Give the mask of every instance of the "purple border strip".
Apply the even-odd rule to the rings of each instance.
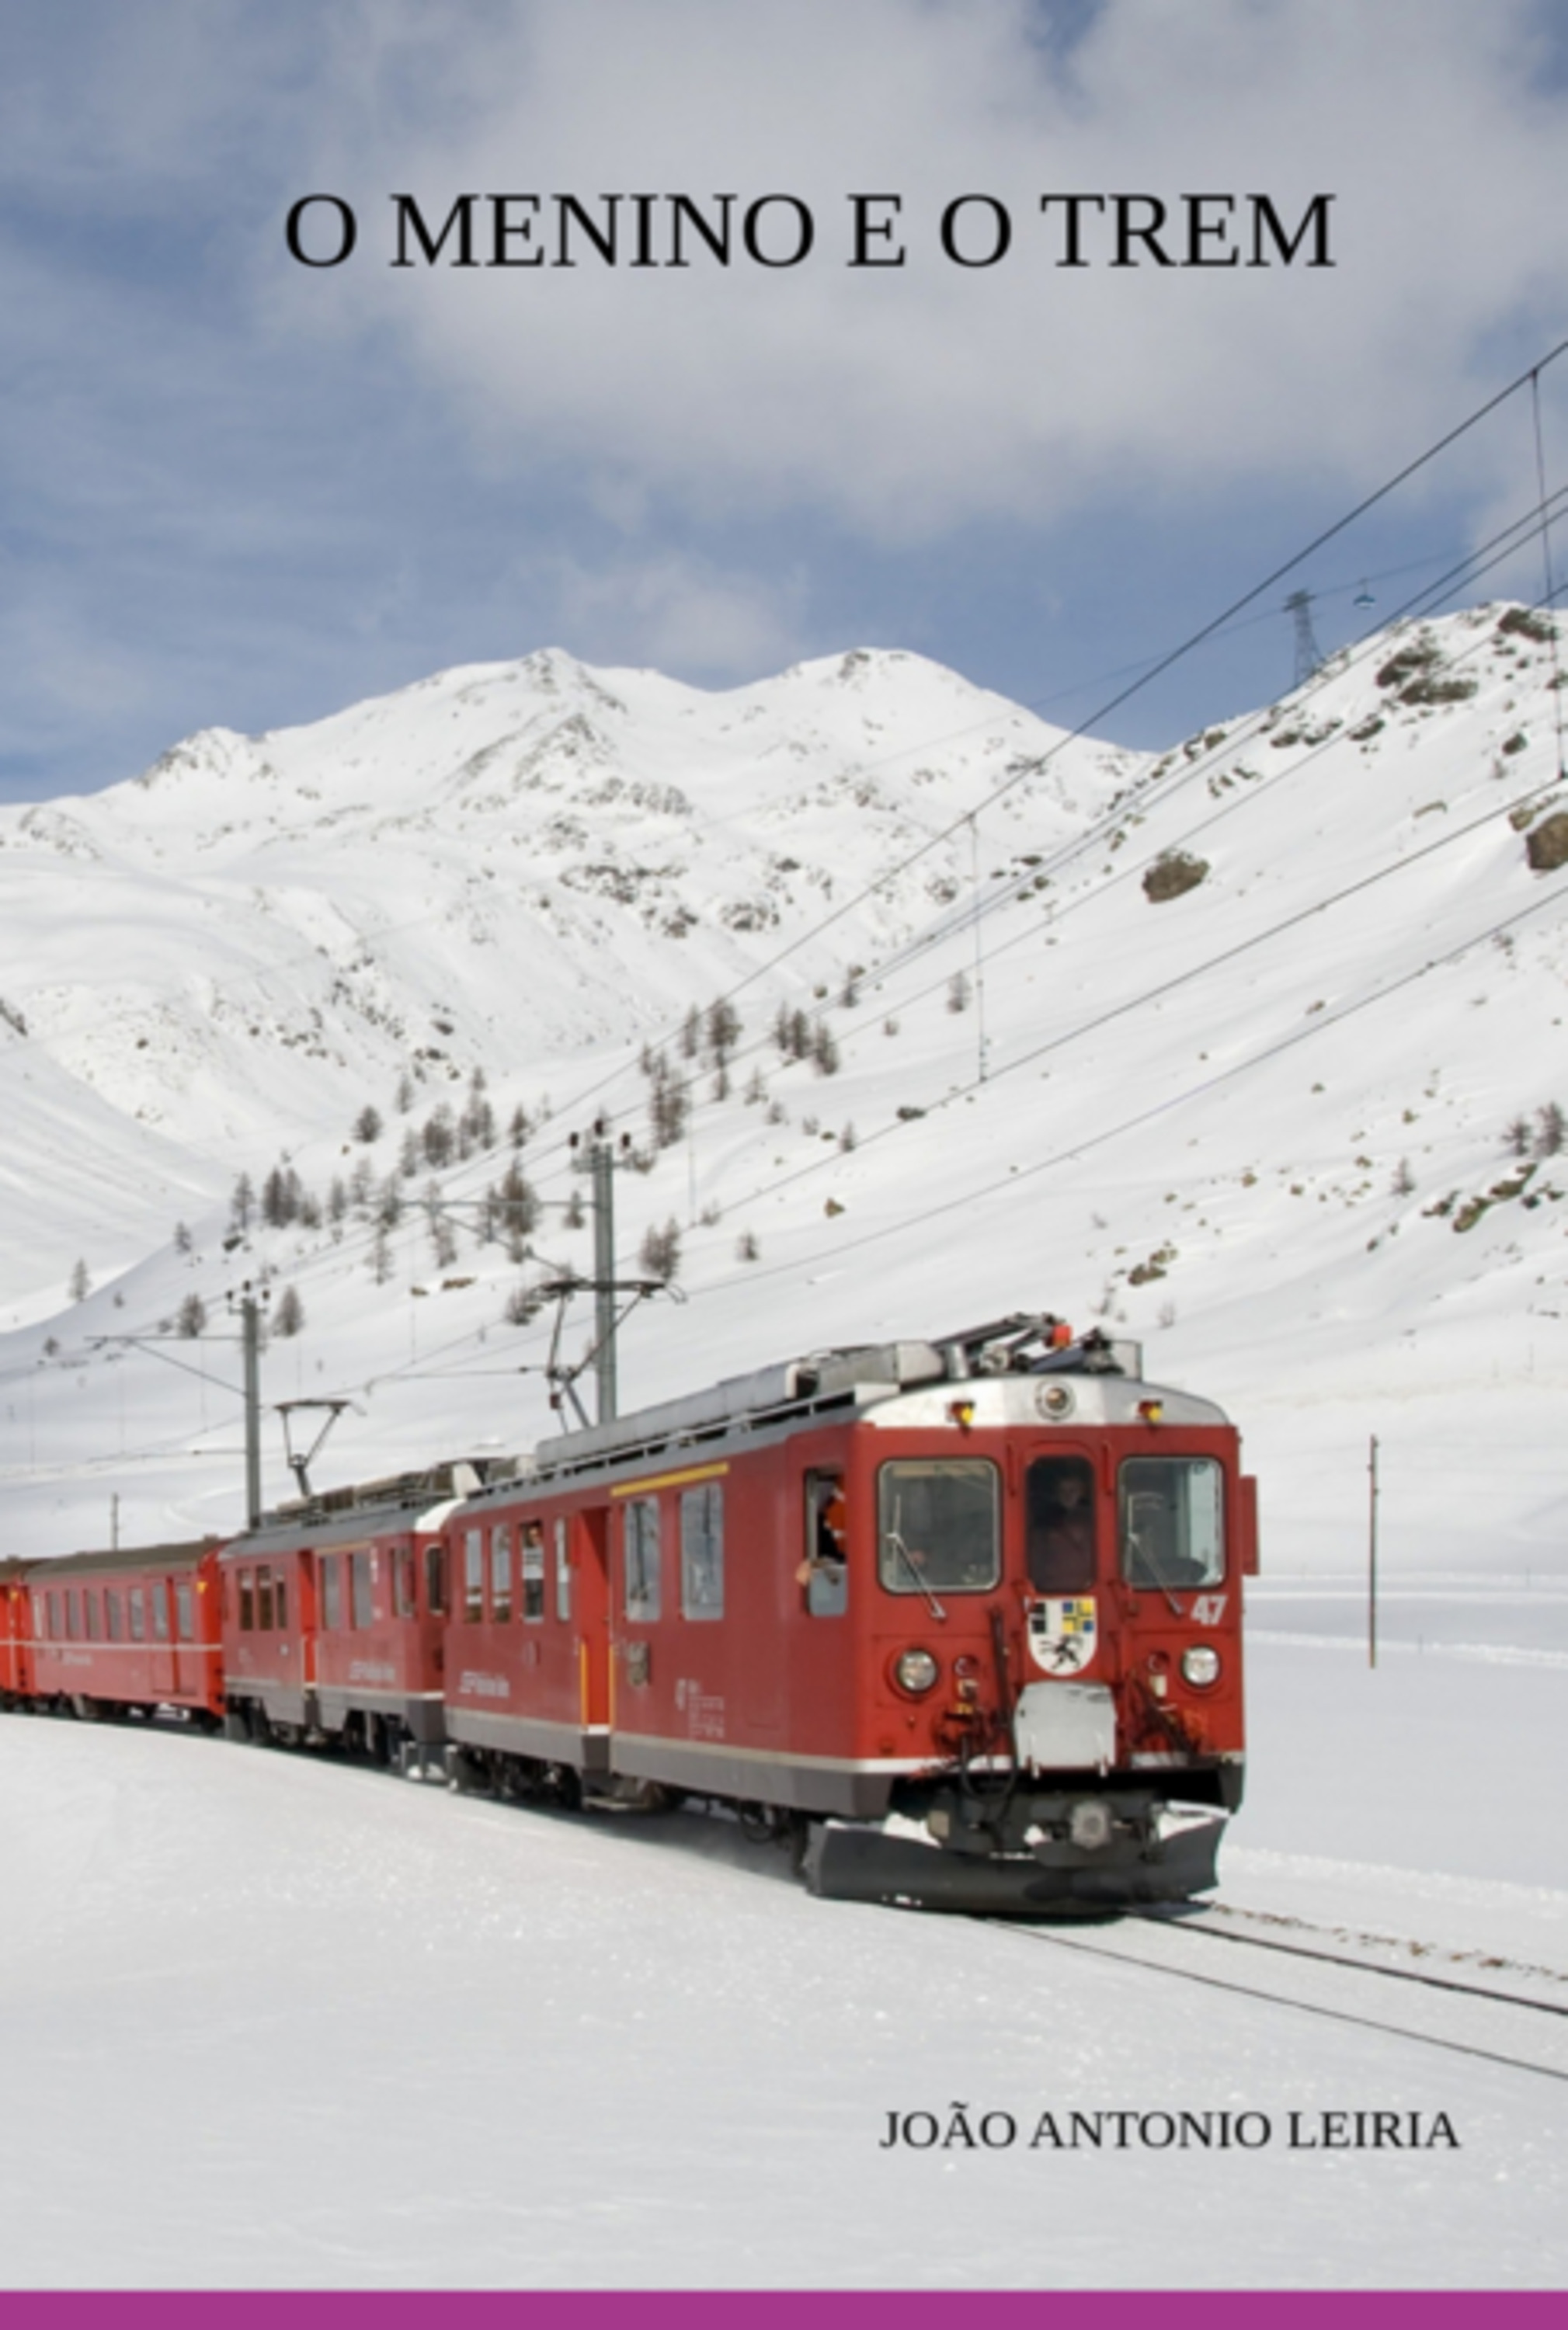
[[[1154,2292],[853,2291],[620,2293],[259,2292],[0,2293],[0,2330],[718,2330],[733,2322],[780,2330],[808,2321],[814,2330],[952,2330],[959,2308],[981,2307],[987,2330],[1039,2330],[1064,2316],[1092,2330],[1149,2330],[1151,2310],[1161,2330],[1314,2329],[1331,2319],[1337,2330],[1469,2330],[1484,2322],[1493,2330],[1555,2330],[1568,2323],[1568,2298],[1556,2292],[1278,2291]]]

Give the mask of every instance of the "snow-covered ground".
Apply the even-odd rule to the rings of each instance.
[[[1558,2287],[1568,2267],[1568,2050],[1550,2016],[1535,2071],[1483,2060],[1517,2045],[1469,2007],[1458,2053],[980,1925],[810,1899],[774,1854],[711,1820],[575,1818],[518,1811],[344,1766],[167,1733],[0,1720],[0,2001],[6,2025],[0,2248],[9,2285],[339,2287]],[[1255,1596],[1252,1796],[1223,1851],[1222,1899],[1314,1925],[1428,1945],[1424,1967],[1568,1998],[1568,1857],[1559,1804],[1568,1686],[1563,1596],[1524,1589],[1462,1605],[1442,1580],[1389,1606],[1378,1670],[1366,1670],[1353,1597]],[[1325,2111],[1448,2115],[1459,2148],[1304,2149]],[[1034,2142],[1044,2113],[1065,2133],[1072,2112],[1143,2116],[1148,2140],[1102,2151]],[[886,2144],[891,2116],[933,2114],[945,2133],[956,2105],[989,2122],[995,2148]],[[1228,2149],[1163,2145],[1162,2114],[1261,2114]],[[1270,1987],[1272,1967],[1228,1948],[1219,1974]],[[1344,2006],[1341,1975],[1318,1968],[1303,1995]],[[1397,2017],[1410,2001],[1365,1992],[1351,2011]],[[1064,1942],[1115,1938],[1093,1927],[1063,1929]]]

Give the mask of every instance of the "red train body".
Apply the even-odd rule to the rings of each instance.
[[[515,1465],[453,1468],[299,1504],[194,1563],[222,1573],[221,1689],[196,1703],[251,1738],[348,1741],[383,1761],[427,1765],[443,1748],[458,1784],[571,1801],[713,1799],[805,1843],[808,1881],[834,1896],[1032,1911],[1180,1897],[1213,1882],[1216,1836],[1241,1796],[1243,1763],[1242,1580],[1257,1564],[1255,1501],[1233,1425],[1211,1404],[1143,1383],[1136,1348],[1091,1336],[1072,1344],[1050,1319],[1012,1318],[947,1340],[819,1354],[551,1442]],[[0,1655],[34,1663],[21,1694],[75,1703],[103,1646],[33,1624]],[[25,1582],[33,1619],[55,1599],[131,1573],[132,1556],[33,1565]],[[143,1700],[150,1683],[127,1662],[120,1696]],[[163,1573],[142,1556],[144,1592]]]
[[[57,1704],[84,1717],[133,1710],[150,1714],[162,1705],[216,1722],[226,1703],[218,1614],[216,1540],[79,1554],[30,1566],[8,1598],[21,1628],[13,1648],[26,1699]]]
[[[290,1744],[308,1736],[340,1739],[391,1762],[407,1744],[439,1749],[443,1740],[443,1666],[446,1654],[446,1550],[440,1526],[451,1507],[450,1472],[476,1480],[472,1466],[330,1494],[282,1511],[225,1549],[222,1559],[224,1654],[231,1731]]]

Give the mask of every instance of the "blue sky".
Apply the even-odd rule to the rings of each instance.
[[[855,643],[912,648],[1072,724],[1568,332],[1568,10],[1521,0],[1138,0],[1055,6],[1011,0],[9,0],[0,20],[0,799],[32,800],[126,778],[200,725],[260,730],[312,718],[441,667],[560,645],[592,662],[645,664],[720,687]],[[818,223],[818,246],[799,268],[391,268],[391,194],[411,191],[434,220],[459,192],[793,194]],[[1382,616],[1535,498],[1534,442],[1522,398],[1366,526],[1302,570],[1325,648],[1367,620],[1351,602],[1369,577]],[[1042,192],[1269,194],[1286,216],[1331,193],[1333,269],[1059,268],[1036,204]],[[1281,692],[1294,665],[1281,586],[1242,625],[1104,723],[1119,741],[1158,743]],[[321,190],[354,204],[362,241],[340,269],[301,268],[283,241],[289,204]],[[1006,204],[1015,241],[994,268],[956,267],[937,244],[943,205],[976,193]],[[843,265],[847,194],[898,192],[910,259],[896,271]],[[1568,358],[1542,381],[1549,486],[1568,483]],[[1542,591],[1538,547],[1459,597]]]

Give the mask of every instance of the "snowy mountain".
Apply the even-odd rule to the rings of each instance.
[[[231,1297],[246,1279],[266,1286],[272,1314],[264,1397],[349,1397],[318,1478],[531,1439],[552,1427],[539,1373],[552,1327],[530,1293],[549,1265],[589,1265],[571,1138],[603,1113],[630,1144],[617,1186],[619,1250],[631,1271],[647,1232],[678,1232],[677,1293],[638,1310],[621,1338],[623,1405],[832,1340],[937,1331],[1017,1307],[1101,1316],[1148,1340],[1150,1372],[1221,1398],[1239,1418],[1261,1473],[1270,1564],[1352,1568],[1364,1549],[1368,1435],[1384,1442],[1385,1550],[1393,1563],[1539,1570],[1564,1564],[1559,1415],[1568,1370],[1568,1094],[1558,643],[1539,616],[1497,605],[1385,634],[1333,659],[1305,689],[1155,757],[1073,739],[914,656],[859,651],[720,695],[639,672],[590,671],[560,652],[449,672],[311,726],[253,738],[207,731],[106,793],[0,814],[0,1062],[7,1099],[0,1320],[11,1535],[35,1552],[102,1540],[118,1494],[122,1535],[231,1526],[241,1504]],[[288,1485],[269,1425],[268,1492]]]

